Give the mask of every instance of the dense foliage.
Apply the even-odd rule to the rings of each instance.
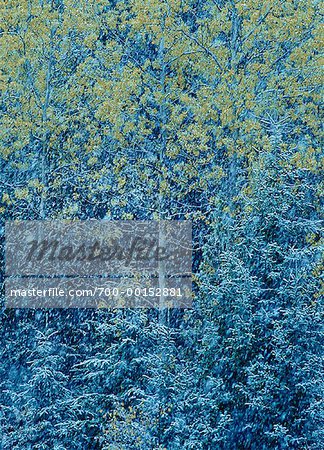
[[[141,0],[2,0],[0,7],[0,98],[0,181],[1,259],[3,264],[4,222],[13,219],[172,219],[193,221],[195,298],[192,310],[50,310],[6,309],[2,298],[0,362],[0,450],[52,449],[151,450],[214,450],[324,449],[323,366],[323,310],[321,285],[323,240],[321,125],[321,2],[317,0]]]

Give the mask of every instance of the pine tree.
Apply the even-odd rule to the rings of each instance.
[[[300,448],[304,446],[316,449],[318,444],[316,437],[320,431],[321,413],[318,409],[322,383],[321,354],[321,322],[322,306],[318,296],[319,280],[316,273],[320,260],[320,249],[318,245],[321,225],[315,179],[306,169],[291,170],[292,151],[287,151],[260,155],[259,161],[254,163],[251,170],[251,179],[237,199],[235,217],[220,211],[215,216],[215,230],[205,251],[205,260],[202,271],[202,291],[206,300],[202,307],[207,317],[205,321],[207,346],[206,363],[209,370],[217,373],[228,396],[227,401],[219,403],[218,410],[228,412],[231,421],[225,444],[242,448]],[[311,426],[314,411],[318,412],[317,421]],[[311,366],[315,362],[316,368],[312,375]],[[212,329],[217,332],[213,338]]]
[[[58,330],[48,329],[43,332],[36,330],[31,334],[32,327],[29,328],[29,335],[35,338],[34,345],[29,347],[28,352],[25,356],[25,364],[22,375],[11,382],[11,390],[9,390],[11,401],[8,406],[14,405],[14,427],[7,429],[4,441],[4,448],[18,449],[22,448],[31,449],[44,449],[50,447],[57,450],[68,448],[70,436],[69,430],[64,425],[70,415],[67,405],[67,401],[70,396],[69,378],[67,374],[67,361],[69,349],[61,343]]]

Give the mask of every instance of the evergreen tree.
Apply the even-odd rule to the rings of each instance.
[[[322,354],[321,340],[323,331],[321,323],[323,307],[318,296],[319,280],[316,275],[320,261],[320,247],[318,243],[322,225],[316,191],[316,178],[305,169],[291,170],[290,159],[294,156],[287,150],[280,153],[261,154],[258,162],[254,163],[249,175],[251,179],[236,200],[236,210],[234,218],[221,207],[215,213],[215,228],[206,247],[201,279],[204,295],[201,310],[204,314],[205,344],[203,348],[207,373],[213,373],[213,380],[225,389],[226,402],[215,399],[219,411],[228,413],[231,425],[224,430],[227,435],[225,447],[240,448],[320,448],[316,436],[320,435],[322,413],[318,409],[323,381]],[[317,417],[315,424],[311,418],[315,413]]]

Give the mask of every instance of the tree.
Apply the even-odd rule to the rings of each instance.
[[[237,199],[235,217],[217,210],[215,230],[205,251],[205,260],[202,270],[201,289],[205,294],[201,309],[207,318],[203,321],[205,330],[204,347],[206,371],[213,374],[214,383],[221,379],[222,388],[227,390],[227,401],[215,399],[219,411],[227,412],[230,419],[230,426],[226,428],[225,447],[238,445],[242,448],[268,448],[272,447],[289,448],[317,448],[322,413],[318,410],[323,372],[321,366],[321,339],[322,329],[320,319],[323,306],[319,300],[319,280],[316,274],[320,263],[319,239],[321,226],[314,176],[306,169],[291,170],[291,160],[295,155],[287,149],[281,153],[263,154],[252,166],[251,179]],[[318,418],[310,428],[315,413]],[[316,368],[311,370],[314,363]]]

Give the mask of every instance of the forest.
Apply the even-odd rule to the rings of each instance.
[[[0,450],[324,450],[323,210],[322,89],[323,4],[316,0],[2,0],[0,4],[0,250],[1,268],[0,355]],[[5,223],[9,221],[57,221],[72,220],[192,221],[193,302],[191,308],[7,308],[5,296]]]

